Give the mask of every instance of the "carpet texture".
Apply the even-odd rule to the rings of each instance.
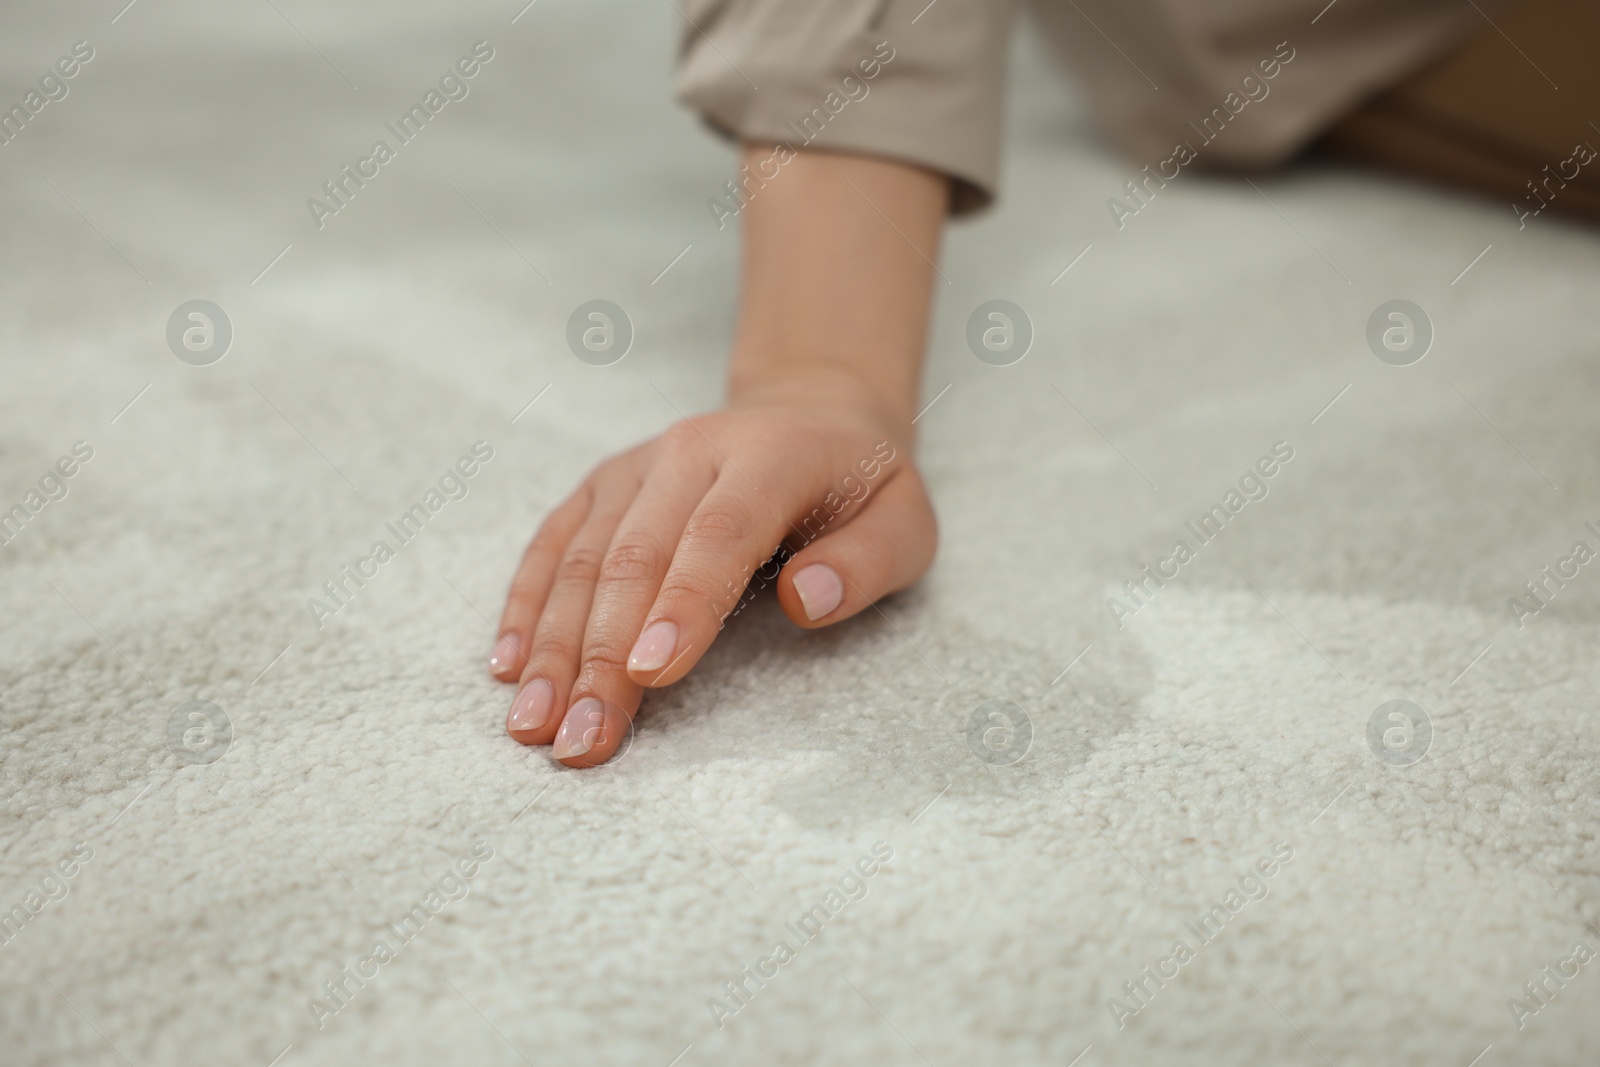
[[[1600,726],[1596,726],[1600,527],[1596,233],[1544,215],[1520,231],[1508,206],[1317,163],[1247,183],[1185,171],[1118,228],[1107,206],[1135,169],[1105,149],[1031,37],[1017,42],[1001,210],[951,232],[943,257],[919,454],[942,516],[942,555],[922,585],[843,625],[803,634],[760,596],[687,681],[648,698],[625,756],[599,771],[572,772],[503,735],[509,692],[483,670],[510,568],[539,518],[600,458],[717,401],[733,311],[737,232],[709,212],[732,156],[668,98],[676,15],[668,4],[305,5],[221,7],[195,2],[8,10],[7,106],[82,40],[94,53],[1,152],[1,507],[23,507],[1,550],[0,1026],[7,1064],[1061,1064],[1582,1064],[1600,1057]],[[481,40],[493,55],[333,214],[306,207]],[[624,307],[636,334],[621,362],[593,367],[567,350],[567,316],[597,297]],[[968,350],[968,317],[991,298],[1018,304],[1034,331],[1025,359],[999,367]],[[1399,298],[1423,308],[1434,337],[1420,362],[1375,357],[1367,320]],[[335,611],[322,589],[348,565],[378,570]],[[222,308],[232,339],[214,363],[222,325],[173,313],[192,299]],[[428,497],[476,442],[493,457]],[[428,521],[404,540],[386,526],[421,502]]]

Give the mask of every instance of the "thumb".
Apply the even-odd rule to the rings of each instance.
[[[887,594],[909,587],[927,571],[937,548],[937,520],[919,474],[908,466],[862,503],[862,510],[853,520],[808,543],[784,567],[778,583],[779,602],[788,618],[805,629],[819,628],[853,616]]]

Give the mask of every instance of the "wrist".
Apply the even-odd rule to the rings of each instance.
[[[861,413],[880,425],[897,441],[910,446],[914,433],[912,426],[917,398],[916,383],[889,383],[877,381],[838,361],[787,361],[781,366],[748,366],[736,356],[731,365],[727,392],[729,405],[737,406],[800,405],[851,410]]]

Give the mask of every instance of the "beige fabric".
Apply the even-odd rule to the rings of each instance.
[[[961,214],[989,203],[997,184],[1002,87],[1013,4],[1008,0],[977,3],[942,0],[918,18],[922,5],[891,0],[698,0],[686,5],[678,79],[678,96],[699,112],[714,129],[738,138],[898,158],[946,173],[955,179],[952,208]]]
[[[1338,0],[1326,10],[1299,0],[1033,0],[1036,20],[1082,83],[1104,131],[1141,165],[1247,167],[1274,164],[1293,154],[1351,107],[1449,48],[1482,23],[1480,13],[1459,0]],[[895,157],[944,172],[955,179],[952,210],[962,214],[989,204],[998,188],[999,135],[1007,48],[1015,5],[1006,0],[783,0],[697,0],[684,6],[677,93],[713,127],[732,138]]]

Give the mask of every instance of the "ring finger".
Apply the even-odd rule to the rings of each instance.
[[[638,491],[640,478],[631,470],[608,466],[594,473],[590,484],[594,499],[586,519],[570,541],[557,568],[545,605],[536,625],[520,688],[507,715],[507,731],[514,739],[525,744],[549,744],[557,729],[578,667],[585,628],[603,557],[621,520]]]

